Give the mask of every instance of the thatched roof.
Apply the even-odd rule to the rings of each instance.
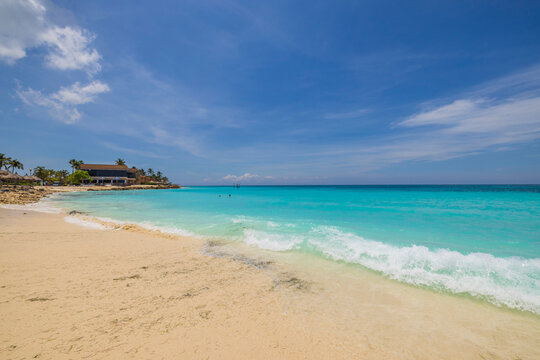
[[[20,180],[24,179],[23,177],[17,174],[7,173],[9,174],[1,175],[0,174],[0,179],[3,180]]]
[[[40,181],[42,180],[38,177],[34,175],[30,176],[29,175],[25,175],[24,177],[23,175],[23,179],[27,181]]]
[[[6,170],[1,170],[0,168],[0,175],[7,175],[11,174],[10,172]]]

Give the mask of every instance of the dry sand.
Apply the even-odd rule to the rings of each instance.
[[[361,269],[321,260],[307,259],[299,255],[265,253],[248,248],[232,248],[198,239],[176,237],[153,233],[135,226],[112,230],[97,230],[66,223],[63,215],[0,209],[0,359],[9,359],[357,359],[540,359],[540,317],[503,309],[474,300],[436,293],[397,283]]]

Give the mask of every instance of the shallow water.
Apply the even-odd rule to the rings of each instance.
[[[58,194],[49,200],[50,204],[100,217],[155,226],[170,232],[186,235],[199,235],[243,243],[268,250],[300,252],[344,262],[359,264],[396,280],[445,292],[469,294],[496,304],[540,314],[540,186],[294,186],[272,187],[199,187],[154,191],[113,191]]]

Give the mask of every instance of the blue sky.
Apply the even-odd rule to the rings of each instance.
[[[384,1],[81,1],[1,0],[0,5],[0,152],[22,160],[26,169],[38,165],[68,169],[67,161],[73,157],[89,163],[111,163],[120,156],[131,165],[160,170],[179,184],[332,184],[461,183],[540,183],[540,1],[414,1],[406,2]]]

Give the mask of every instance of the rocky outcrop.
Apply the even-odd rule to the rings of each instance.
[[[0,204],[12,204],[23,205],[36,202],[48,195],[59,192],[101,191],[113,191],[136,190],[170,189],[181,188],[177,185],[145,185],[123,186],[48,186],[11,185],[2,185],[0,188]]]

